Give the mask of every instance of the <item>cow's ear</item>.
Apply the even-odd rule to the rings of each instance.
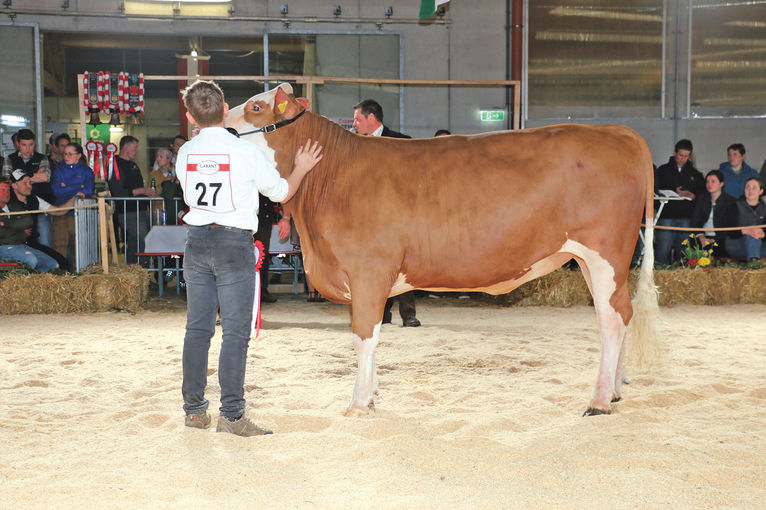
[[[286,106],[289,102],[289,96],[281,89],[283,88],[278,88],[276,93],[274,97],[275,98],[274,109],[274,114],[284,114]]]
[[[299,97],[295,99],[307,110],[311,110],[311,106],[310,102],[307,98]]]

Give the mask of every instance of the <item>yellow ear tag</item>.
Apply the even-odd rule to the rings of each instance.
[[[277,105],[280,112],[280,113],[284,114],[288,102],[286,99],[285,101]]]

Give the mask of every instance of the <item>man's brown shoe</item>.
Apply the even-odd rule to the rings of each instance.
[[[225,432],[244,437],[258,436],[263,435],[274,434],[271,430],[263,428],[252,422],[245,412],[238,420],[232,421],[222,416],[219,417],[217,425],[216,432]]]
[[[205,429],[209,427],[211,423],[210,415],[206,412],[199,414],[187,414],[185,418],[185,426],[195,428]]]

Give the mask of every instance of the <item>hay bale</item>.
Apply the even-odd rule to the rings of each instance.
[[[659,302],[661,306],[671,306],[681,304],[714,305],[747,304],[766,304],[766,270],[751,270],[727,267],[720,268],[708,268],[665,270],[655,270],[654,275],[655,283],[659,290]],[[559,269],[549,274],[525,284],[509,293],[495,297],[493,301],[503,305],[569,307],[577,305],[592,305],[593,301],[580,270]],[[629,287],[632,295],[640,270],[633,270],[629,276]]]
[[[112,310],[120,310],[136,313],[147,300],[149,293],[149,278],[147,270],[136,265],[110,267],[110,274],[104,275],[99,266],[87,268],[82,275],[27,274],[29,275],[12,274],[0,281],[0,294],[7,297],[0,308],[0,314],[62,313],[75,312],[90,312]]]

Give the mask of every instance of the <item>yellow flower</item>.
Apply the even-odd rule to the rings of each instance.
[[[688,245],[688,240],[683,240],[681,244],[685,246]]]
[[[713,246],[716,247],[718,246],[718,243],[714,243]]]
[[[706,266],[710,265],[711,262],[709,258],[707,257],[701,257],[698,261],[699,266],[703,267]]]

